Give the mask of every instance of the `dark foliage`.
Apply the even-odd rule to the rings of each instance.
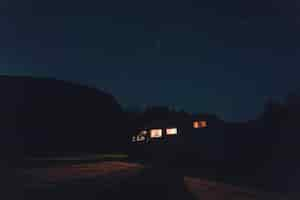
[[[0,115],[1,123],[0,127],[2,136],[1,143],[2,147],[6,146],[10,154],[16,153],[17,154],[34,155],[57,154],[62,155],[67,154],[117,150],[123,145],[125,140],[120,133],[122,125],[123,113],[120,106],[112,96],[96,89],[62,81],[47,79],[36,79],[24,77],[0,77],[0,89],[1,93],[0,106]],[[122,139],[116,141],[116,134]]]

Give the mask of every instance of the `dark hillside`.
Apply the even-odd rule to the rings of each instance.
[[[112,95],[100,91],[96,89],[83,86],[68,82],[51,79],[41,79],[26,77],[6,77],[2,76],[0,79],[0,116],[1,122],[0,126],[3,144],[7,147],[29,155],[34,154],[54,153],[65,154],[75,152],[90,152],[107,151],[121,147],[122,140],[113,140],[116,134],[121,137],[119,129],[121,125],[123,114],[121,108]]]

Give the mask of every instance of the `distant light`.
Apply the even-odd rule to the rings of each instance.
[[[146,130],[142,130],[139,135],[146,135],[147,133],[147,131]]]
[[[200,128],[204,128],[208,127],[207,121],[194,121],[193,124],[193,128],[197,129]]]
[[[150,132],[150,137],[153,138],[161,138],[162,136],[162,129],[151,129]]]
[[[197,129],[200,128],[200,125],[198,121],[194,121],[193,124],[193,128]]]
[[[169,135],[177,135],[178,131],[177,132],[177,128],[170,128],[166,129],[166,134]]]
[[[201,128],[206,128],[207,126],[207,121],[200,121],[200,124]]]
[[[137,139],[135,139],[139,142],[140,141],[144,141],[146,139],[145,136],[137,136]]]
[[[132,142],[136,142],[136,137],[134,135],[132,138]]]

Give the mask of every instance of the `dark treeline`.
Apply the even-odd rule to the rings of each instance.
[[[265,102],[265,107],[263,112],[258,114],[256,119],[245,122],[226,122],[222,120],[215,115],[203,114],[192,114],[182,111],[177,111],[171,108],[164,106],[159,106],[149,107],[144,110],[127,112],[128,118],[131,123],[131,133],[137,132],[138,128],[155,120],[163,120],[174,119],[180,122],[186,119],[207,119],[209,122],[208,132],[199,133],[194,137],[193,144],[193,152],[185,152],[182,156],[178,156],[178,160],[181,165],[190,169],[195,168],[196,174],[202,170],[209,173],[215,173],[216,176],[223,177],[229,177],[236,181],[240,182],[240,179],[250,185],[282,192],[297,191],[296,185],[299,183],[300,156],[299,158],[300,146],[300,95],[297,93],[287,95],[283,102],[278,102],[271,99]],[[187,143],[182,146],[183,150],[191,148],[191,143]]]
[[[249,124],[252,126],[256,126],[257,131],[252,140],[255,145],[260,140],[261,140],[259,149],[255,151],[256,155],[250,151],[250,156],[261,158],[262,162],[261,173],[271,184],[284,191],[298,191],[297,185],[299,185],[300,175],[300,159],[299,155],[300,149],[300,125],[299,121],[300,117],[300,93],[291,93],[285,98],[284,102],[278,102],[270,100],[265,103],[265,111],[253,122]],[[255,146],[252,149],[258,148]]]
[[[113,96],[95,89],[67,82],[48,79],[35,79],[24,77],[0,77],[0,90],[1,94],[0,103],[0,113],[1,147],[6,149],[5,154],[20,156],[55,155],[65,155],[83,153],[91,153],[104,151],[109,152],[115,150],[120,150],[124,147],[122,143],[127,138],[122,138],[120,122],[124,119],[123,112],[120,105],[116,101]]]

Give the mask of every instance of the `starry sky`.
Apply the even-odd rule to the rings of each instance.
[[[190,112],[204,112],[215,113],[227,121],[240,121],[254,119],[263,109],[265,98],[270,97],[281,100],[289,91],[300,88],[300,3],[296,0],[283,1],[279,0],[254,0],[250,1],[234,0],[205,0],[201,1],[185,0],[153,0],[149,1],[127,0],[92,1],[66,0],[41,1],[37,0],[2,0],[0,4],[0,74],[11,75],[28,75],[36,77],[54,77],[58,79],[70,80],[94,86],[113,94],[124,107],[152,105],[171,105]]]

